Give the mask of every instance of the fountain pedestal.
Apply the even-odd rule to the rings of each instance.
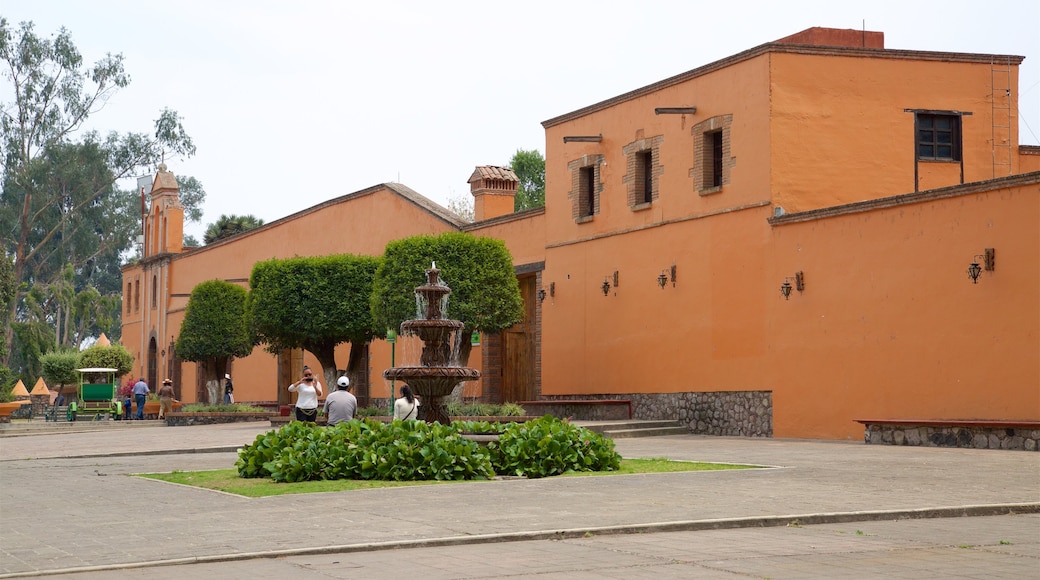
[[[434,266],[426,271],[427,283],[414,289],[420,305],[422,318],[402,322],[400,329],[401,334],[418,336],[424,342],[419,366],[405,366],[390,368],[383,372],[384,379],[399,380],[406,384],[423,400],[425,421],[438,422],[447,425],[451,422],[444,408],[443,398],[451,393],[459,382],[479,379],[481,373],[476,369],[450,364],[454,354],[453,336],[465,326],[461,321],[444,318],[450,288],[439,280],[439,270]]]

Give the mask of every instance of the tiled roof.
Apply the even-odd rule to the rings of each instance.
[[[520,182],[517,176],[509,167],[489,166],[477,166],[468,181],[469,184],[479,179],[491,179],[504,180],[514,182]]]

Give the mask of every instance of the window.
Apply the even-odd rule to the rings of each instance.
[[[157,277],[153,275],[152,286],[152,297],[151,306],[154,310],[157,306]]]
[[[664,139],[663,135],[643,138],[643,130],[638,130],[636,140],[624,146],[622,152],[626,160],[626,173],[623,178],[626,189],[626,196],[629,207],[635,211],[647,209],[654,200],[660,198],[661,192],[661,182],[655,178],[662,175],[664,170],[660,163],[661,156],[660,149]]]
[[[694,187],[698,194],[705,195],[721,192],[723,187],[730,183],[730,174],[736,160],[731,153],[731,131],[733,115],[723,115],[708,119],[692,127],[695,166],[689,172],[694,181]]]
[[[571,177],[571,188],[567,195],[571,203],[571,217],[577,223],[584,223],[592,220],[595,215],[600,212],[603,187],[600,165],[603,161],[603,154],[586,154],[571,161],[566,164]]]
[[[960,161],[961,157],[960,115],[919,113],[916,118],[917,124],[917,159],[926,160]]]
[[[721,187],[723,178],[723,138],[722,131],[715,131],[705,135],[705,147],[710,148],[710,179],[709,181],[707,171],[705,176],[709,187]]]
[[[596,207],[595,184],[595,172],[594,167],[582,167],[580,170],[580,177],[581,213],[582,216],[594,216]]]
[[[652,151],[642,151],[638,155],[641,176],[642,194],[641,198],[643,203],[651,203],[653,198],[653,159]]]
[[[138,313],[140,306],[140,279],[134,281],[134,311]]]
[[[125,297],[124,299],[126,304],[126,311],[128,314],[131,312],[132,302],[132,283],[128,282],[127,285]]]

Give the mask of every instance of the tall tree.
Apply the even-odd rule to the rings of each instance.
[[[510,161],[510,167],[519,179],[518,192],[514,199],[514,210],[518,211],[545,206],[545,159],[539,150],[526,150],[518,149]]]
[[[374,336],[369,302],[373,279],[380,262],[380,258],[343,254],[320,257],[302,257],[268,260],[254,265],[250,279],[249,313],[260,342],[266,343],[270,352],[293,348],[303,348],[315,355],[322,367],[326,385],[334,385],[338,368],[335,358],[335,346],[345,342],[352,344],[346,371],[354,385],[366,369],[361,368],[365,348]]]
[[[192,291],[187,304],[184,319],[175,346],[176,353],[182,359],[200,363],[201,374],[207,386],[210,404],[217,403],[220,381],[226,372],[229,359],[250,355],[254,343],[246,314],[247,291],[240,286],[221,280],[211,280],[197,285]]]
[[[523,320],[523,304],[509,251],[501,240],[475,236],[465,233],[449,232],[437,236],[421,235],[390,242],[386,248],[382,263],[376,273],[371,300],[372,318],[381,338],[387,329],[398,329],[403,321],[415,318],[416,310],[414,288],[426,283],[425,272],[435,261],[440,271],[440,279],[453,290],[449,297],[447,316],[464,322],[463,333],[468,334],[474,331],[496,334]],[[460,345],[459,362],[467,365],[471,348],[470,340],[463,340]]]
[[[91,66],[86,66],[68,31],[63,28],[50,40],[37,35],[30,21],[11,28],[6,18],[0,17],[0,59],[5,77],[3,100],[0,104],[0,157],[3,163],[3,189],[0,193],[5,249],[14,256],[13,270],[18,289],[6,306],[11,323],[5,330],[5,341],[11,345],[14,324],[26,310],[23,298],[35,282],[55,283],[61,269],[54,265],[72,257],[75,269],[90,268],[97,257],[90,252],[75,253],[69,250],[81,236],[97,236],[103,240],[97,244],[102,251],[114,249],[116,242],[105,242],[104,237],[119,227],[111,222],[99,229],[97,219],[79,219],[97,208],[104,208],[117,180],[134,175],[160,161],[162,151],[189,156],[196,150],[175,112],[165,109],[155,123],[154,135],[111,133],[103,138],[88,132],[78,143],[72,139],[90,115],[101,107],[114,92],[130,83],[120,55],[108,55]],[[56,166],[75,176],[67,186],[54,176]]]
[[[204,243],[207,245],[214,242],[264,225],[264,221],[252,215],[236,216],[238,215],[221,215],[217,221],[209,225],[206,230],[204,236]]]

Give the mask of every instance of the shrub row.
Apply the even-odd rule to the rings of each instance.
[[[549,416],[525,423],[500,425],[483,422],[456,422],[449,426],[413,421],[384,423],[368,419],[345,422],[329,428],[317,427],[313,423],[293,422],[275,431],[259,435],[253,443],[240,450],[236,467],[241,478],[269,477],[279,482],[344,479],[403,481],[428,480],[475,480],[492,478],[496,473],[532,477],[545,477],[572,471],[617,470],[621,461],[611,440],[593,432]],[[482,433],[500,433],[499,441],[491,443],[485,448],[461,436],[459,432]]]

